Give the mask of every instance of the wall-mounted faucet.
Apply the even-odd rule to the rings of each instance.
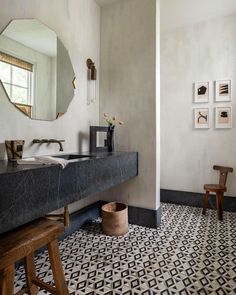
[[[33,139],[32,144],[39,143],[39,144],[46,143],[48,144],[53,143],[58,143],[60,148],[59,147],[59,151],[63,151],[63,147],[62,142],[65,142],[65,140],[48,139],[47,139]]]

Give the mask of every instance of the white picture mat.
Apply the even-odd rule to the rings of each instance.
[[[193,112],[194,128],[197,129],[209,129],[210,127],[210,112],[209,108],[195,108],[194,107]],[[204,123],[205,118],[203,117],[206,116],[207,114],[207,121],[208,122]],[[202,114],[202,118],[201,116]]]
[[[228,79],[230,80],[219,80],[215,81],[215,102],[224,102],[231,101],[232,99],[232,80]],[[228,85],[228,95],[226,94],[220,94],[220,87],[222,84],[222,88],[224,84],[227,85]]]
[[[208,81],[204,81],[206,82],[195,82],[194,85],[194,103],[205,103],[209,102],[209,95],[210,91],[209,86],[210,88],[210,82]],[[199,88],[203,87],[202,86],[207,88],[206,93],[203,95],[199,95]]]
[[[216,107],[215,110],[215,128],[219,129],[232,128],[232,107]],[[228,114],[228,124],[227,122],[223,122],[224,120],[224,118],[222,118],[222,122],[219,122],[220,118],[219,119],[220,113],[221,112],[227,112]]]

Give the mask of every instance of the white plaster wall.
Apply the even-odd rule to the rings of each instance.
[[[121,1],[102,7],[101,14],[101,61],[100,84],[100,124],[105,125],[102,116],[104,112],[112,114],[116,114],[119,119],[124,121],[125,125],[116,128],[116,150],[139,151],[139,176],[128,182],[102,195],[104,199],[121,201],[133,206],[151,209],[157,209],[159,206],[159,181],[156,182],[156,177],[158,173],[158,154],[160,150],[158,146],[159,125],[156,130],[156,104],[159,104],[158,90],[156,98],[156,65],[159,69],[158,56],[156,60],[156,29],[160,30],[159,25],[156,27],[156,4],[159,8],[159,1],[153,0],[121,0]]]
[[[212,19],[225,16],[236,13],[236,0],[174,0],[161,0],[161,30],[164,32],[171,30],[178,27],[182,27],[198,23]]]
[[[232,15],[186,27],[173,30],[161,35],[161,150],[161,188],[194,192],[203,192],[203,184],[218,181],[218,174],[211,169],[214,164],[233,166],[235,170],[234,175],[229,175],[227,195],[236,196],[236,184],[235,180],[236,164],[236,123],[235,119],[236,107],[235,87],[236,83],[236,15]],[[233,83],[233,103],[213,103],[213,81],[220,79],[231,79]],[[213,107],[226,105],[233,107],[233,128],[226,130],[214,129],[214,118]],[[211,112],[210,123],[212,127],[208,130],[193,130],[193,107],[210,107]],[[207,81],[211,81],[210,104],[193,104],[193,81]]]
[[[86,151],[89,149],[89,125],[94,125],[98,124],[98,113],[99,97],[95,103],[88,106],[86,97],[87,93],[87,76],[86,59],[89,57],[94,60],[99,71],[100,35],[100,7],[92,0],[52,0],[48,1],[44,0],[1,0],[0,19],[0,31],[13,19],[24,18],[34,18],[38,19],[56,32],[58,36],[68,50],[74,69],[77,79],[77,87],[73,101],[72,101],[66,114],[58,120],[51,122],[31,120],[16,110],[14,106],[10,104],[4,92],[2,86],[0,86],[0,158],[6,157],[5,152],[4,143],[5,139],[24,139],[26,142],[24,149],[24,156],[29,156],[37,154],[47,154],[58,153],[59,147],[55,144],[38,146],[38,145],[31,146],[31,142],[33,138],[48,138],[65,139],[64,147],[65,152]],[[98,197],[91,197],[83,200],[75,206],[83,206],[95,201]]]

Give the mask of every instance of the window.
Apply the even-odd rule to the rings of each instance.
[[[29,63],[9,55],[4,53],[0,52],[0,78],[10,99],[14,103],[28,105],[32,105],[32,75],[33,65]]]

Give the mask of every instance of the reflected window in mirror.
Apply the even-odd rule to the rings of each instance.
[[[55,120],[62,116],[67,110],[71,101],[74,96],[74,87],[73,83],[75,76],[68,52],[54,31],[49,28],[36,19],[19,19],[11,21],[1,34],[0,39],[0,79],[7,95],[11,103],[22,112],[33,119],[42,120]]]
[[[7,93],[11,101],[12,102],[17,105],[28,106],[32,107],[33,103],[33,93],[32,89],[33,71],[33,64],[2,52],[0,52],[0,78]],[[32,116],[28,112],[27,115]]]

